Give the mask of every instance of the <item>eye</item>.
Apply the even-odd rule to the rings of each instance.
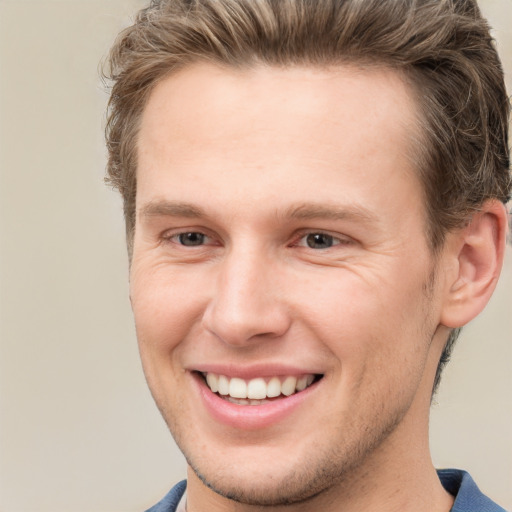
[[[333,236],[323,233],[311,233],[306,236],[305,239],[307,246],[313,249],[325,249],[331,247],[335,244],[335,240]]]
[[[197,232],[185,232],[187,233],[182,233],[177,236],[180,244],[186,246],[199,246],[203,244],[205,240],[206,236],[204,234]]]
[[[209,237],[203,233],[191,231],[192,232],[184,232],[176,234],[166,237],[168,240],[180,245],[187,247],[196,247],[201,246],[211,241],[210,237]]]
[[[306,234],[299,240],[298,245],[304,247],[320,250],[325,249],[348,242],[327,233],[321,232],[314,232]]]

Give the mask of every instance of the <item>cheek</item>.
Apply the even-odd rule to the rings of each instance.
[[[152,352],[159,355],[171,356],[177,347],[200,320],[205,302],[202,297],[199,284],[177,272],[173,273],[163,269],[149,270],[140,270],[136,267],[132,270],[130,284],[130,296],[140,348],[142,355]]]
[[[315,332],[339,362],[343,370],[338,375],[350,389],[364,381],[375,381],[376,375],[390,386],[394,385],[391,381],[399,381],[410,377],[410,371],[416,371],[424,363],[430,339],[429,303],[423,291],[423,279],[417,274],[406,280],[398,270],[394,273],[387,274],[388,279],[382,278],[384,274],[372,276],[346,272],[339,281],[327,281],[324,286],[311,286],[302,296],[307,297],[308,311],[303,317],[307,319],[311,331]]]
[[[164,276],[162,272],[139,271],[135,266],[131,273],[130,286],[130,294],[141,361],[147,382],[155,401],[167,422],[173,417],[168,412],[169,408],[178,406],[182,399],[181,395],[175,391],[181,389],[179,384],[182,377],[183,371],[180,364],[180,344],[187,335],[193,322],[192,307],[192,294],[184,294],[180,287],[173,286],[169,276]],[[173,393],[168,392],[175,389]]]
[[[307,320],[314,331],[321,333],[324,340],[340,340],[347,349],[347,354],[357,352],[369,345],[380,344],[387,345],[386,339],[390,337],[397,338],[405,337],[421,322],[423,315],[422,297],[417,297],[421,291],[421,283],[407,283],[397,273],[396,277],[387,275],[383,272],[365,273],[343,269],[319,279],[306,281],[298,279],[294,281],[301,284],[295,286],[288,295],[300,317]],[[365,343],[361,343],[363,338],[367,339]]]

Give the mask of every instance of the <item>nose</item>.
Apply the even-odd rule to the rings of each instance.
[[[286,303],[275,263],[269,258],[250,250],[233,251],[219,263],[218,272],[209,302],[203,315],[203,324],[206,329],[227,344],[235,346],[243,346],[249,343],[280,337],[286,333],[290,326],[291,318]]]

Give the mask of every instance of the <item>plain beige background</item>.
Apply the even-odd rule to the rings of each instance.
[[[116,34],[144,2],[139,0],[0,0],[0,437],[0,512],[79,512],[140,511],[156,502],[185,472],[185,466],[153,404],[141,373],[127,294],[127,272],[120,199],[102,184],[105,160],[102,135],[106,97],[98,76],[98,65]],[[468,468],[482,488],[498,501],[512,510],[512,250],[509,246],[508,259],[498,291],[486,312],[465,330],[446,374],[432,414],[432,443],[435,465]],[[512,0],[484,0],[481,5],[493,24],[512,91]]]

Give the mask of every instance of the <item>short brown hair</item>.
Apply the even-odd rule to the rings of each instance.
[[[433,252],[442,246],[446,232],[464,224],[470,215],[488,198],[496,198],[506,203],[510,196],[511,182],[507,141],[509,106],[500,62],[487,23],[482,17],[475,0],[155,0],[138,14],[134,24],[121,33],[110,53],[108,77],[113,82],[106,133],[109,155],[107,180],[121,192],[124,202],[128,248],[131,255],[135,221],[137,137],[141,115],[150,94],[158,81],[187,64],[203,60],[240,68],[258,64],[278,66],[303,65],[327,66],[346,63],[384,66],[399,71],[412,86],[420,110],[421,136],[415,145],[417,168],[423,185],[427,215],[427,237]],[[447,359],[457,334],[453,331],[438,370],[436,387],[443,362]]]

